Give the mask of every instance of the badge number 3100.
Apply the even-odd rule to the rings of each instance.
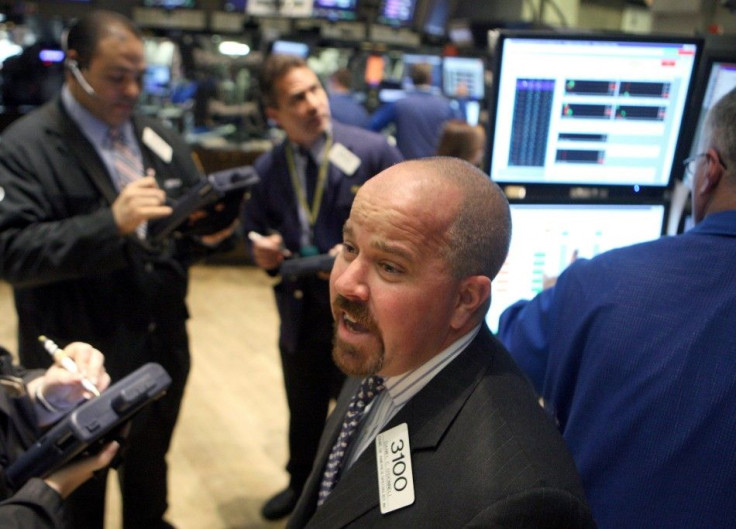
[[[413,504],[415,499],[412,470],[408,430],[407,424],[403,423],[377,436],[375,444],[376,448],[377,468],[380,506],[381,513],[385,514],[407,506]]]

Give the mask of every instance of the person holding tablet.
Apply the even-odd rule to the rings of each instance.
[[[109,465],[119,448],[118,443],[113,441],[104,446],[102,450],[93,455],[73,462],[45,478],[32,478],[16,490],[6,479],[5,468],[22,454],[42,434],[42,429],[56,422],[81,402],[93,395],[84,387],[83,380],[90,380],[98,390],[103,391],[111,382],[104,366],[104,355],[87,343],[75,342],[64,348],[64,354],[76,362],[80,372],[74,374],[55,364],[45,370],[28,370],[13,363],[9,352],[0,346],[0,501],[0,527],[11,529],[25,527],[43,528],[62,527],[64,522],[63,509],[64,500],[73,490],[93,476],[94,472]]]

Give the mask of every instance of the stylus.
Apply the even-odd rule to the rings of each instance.
[[[67,355],[55,342],[44,335],[40,335],[38,339],[43,345],[45,349],[53,358],[56,363],[71,373],[79,373],[79,368],[72,358]],[[84,388],[95,396],[100,396],[100,392],[94,384],[90,380],[85,377],[83,377],[81,381]]]

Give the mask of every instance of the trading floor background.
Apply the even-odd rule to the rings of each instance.
[[[168,519],[179,529],[282,529],[286,521],[266,522],[259,516],[260,507],[271,494],[285,486],[288,478],[285,470],[287,413],[277,343],[277,320],[270,279],[261,271],[249,266],[200,266],[192,268],[188,300],[191,316],[189,322],[192,356],[192,369],[180,418],[169,455],[170,487]],[[15,354],[16,350],[16,318],[11,289],[7,283],[0,282],[0,342]],[[120,529],[118,488],[109,487],[106,529]]]

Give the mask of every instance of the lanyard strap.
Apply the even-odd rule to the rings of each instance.
[[[332,137],[328,135],[324,148],[322,159],[319,170],[311,208],[307,202],[307,196],[305,186],[303,186],[297,172],[292,145],[288,144],[285,151],[288,167],[292,182],[294,188],[300,205],[308,215],[310,227],[313,227],[316,222],[320,209],[327,178],[327,171],[329,164],[329,153],[332,146]]]

